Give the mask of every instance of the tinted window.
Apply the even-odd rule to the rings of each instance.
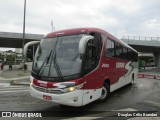
[[[122,49],[123,52],[121,56],[122,59],[128,59],[127,56],[128,49],[127,48],[123,46]]]
[[[105,56],[108,57],[115,57],[115,53],[114,42],[108,39],[107,38],[106,49]]]
[[[116,43],[115,42],[116,55],[117,58],[122,58],[122,46],[120,44]]]
[[[128,50],[128,60],[135,61],[139,60],[138,59],[138,53],[135,52],[129,49]]]
[[[137,61],[138,59],[138,53],[137,53],[134,51],[128,48],[127,48],[116,42],[111,41],[113,40],[107,39],[106,48],[105,56],[108,57],[115,57],[119,59],[129,60],[133,61]]]

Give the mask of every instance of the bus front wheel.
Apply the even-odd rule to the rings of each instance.
[[[100,102],[104,102],[109,98],[110,92],[110,88],[108,84],[106,83],[105,82],[102,88],[101,96],[98,101]]]

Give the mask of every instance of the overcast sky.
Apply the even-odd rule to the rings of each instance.
[[[26,9],[26,33],[46,34],[51,31],[51,20],[53,20],[53,24],[55,28],[55,30],[59,30],[71,28],[88,27],[95,27],[100,28],[110,33],[119,38],[121,38],[124,36],[141,36],[160,37],[160,0],[27,0]],[[0,31],[7,32],[17,32],[22,33],[23,29],[23,14],[24,0],[1,0],[0,7]]]

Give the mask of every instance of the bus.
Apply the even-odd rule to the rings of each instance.
[[[138,68],[137,62],[138,58],[138,54],[137,51],[122,41],[105,31],[97,28],[78,28],[74,29],[68,29],[50,33],[43,37],[42,41],[34,41],[26,44],[24,48],[24,55],[26,55],[27,47],[32,44],[39,44],[35,54],[34,60],[32,68],[31,77],[30,92],[32,96],[40,99],[49,101],[57,103],[62,105],[73,106],[83,106],[94,101],[104,102],[110,97],[110,93],[128,84],[132,84],[137,78]]]

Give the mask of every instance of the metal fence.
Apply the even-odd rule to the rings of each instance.
[[[137,40],[150,41],[155,41],[160,42],[160,37],[153,37],[139,36],[123,36],[122,40],[123,39],[130,40]]]

